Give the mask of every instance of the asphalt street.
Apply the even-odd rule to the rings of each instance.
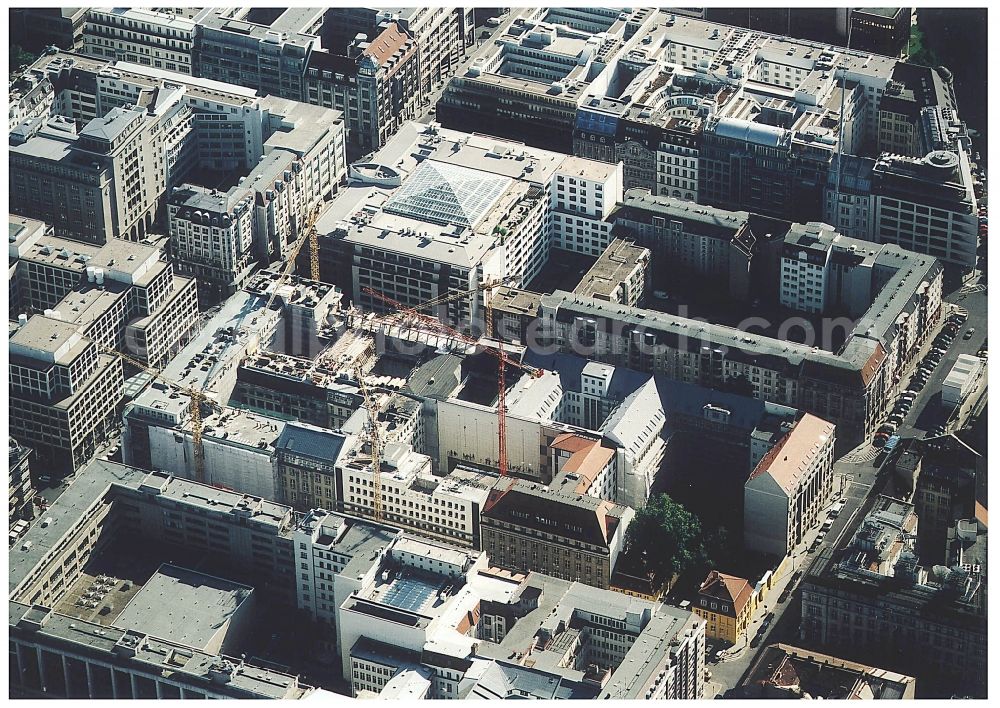
[[[824,548],[840,546],[846,535],[854,530],[867,502],[882,490],[887,480],[878,474],[885,468],[886,455],[866,443],[835,462],[834,473],[839,478],[834,485],[835,495],[840,489],[843,496],[835,497],[834,503],[843,498],[845,505],[828,531],[814,547],[813,542],[820,533],[819,527],[813,529],[793,553],[793,563],[777,581],[765,604],[757,610],[744,639],[729,651],[730,658],[705,664],[712,675],[708,685],[708,699],[717,694],[724,695],[738,685],[761,648],[776,642],[797,643],[801,606],[799,594],[794,591],[814,560]],[[947,309],[942,321],[955,305],[967,311],[968,318],[915,400],[910,412],[896,432],[903,437],[919,437],[947,419],[948,413],[940,404],[941,385],[958,357],[963,354],[976,354],[987,335],[987,291],[981,286],[970,284],[944,297]],[[931,347],[935,331],[899,382],[898,392],[905,390],[913,373]],[[771,612],[773,616],[760,642],[754,641],[764,619]],[[796,582],[784,604],[777,601],[794,576]],[[970,340],[963,337],[971,327],[976,330]],[[828,518],[825,511],[820,518]]]
[[[464,61],[460,63],[453,76],[460,76],[464,74],[470,64],[479,56],[488,52],[494,39],[503,35],[512,22],[524,12],[526,12],[532,8],[511,8],[499,26],[494,28],[479,25],[475,29],[475,38],[476,44]],[[447,85],[448,81],[444,81],[430,93],[423,107],[423,114],[415,120],[421,123],[430,123],[436,119],[436,106]],[[490,32],[487,37],[482,36],[484,32]]]

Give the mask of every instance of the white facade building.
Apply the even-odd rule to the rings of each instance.
[[[479,530],[479,516],[495,477],[465,469],[457,469],[444,477],[432,475],[430,458],[414,451],[408,444],[392,443],[385,446],[382,457],[382,468],[379,478],[383,519],[387,523],[404,528],[416,534],[463,546],[480,547]],[[369,457],[360,455],[337,467],[338,488],[343,490],[343,507],[350,513],[369,516],[373,510],[372,471]]]
[[[833,424],[807,412],[782,439],[761,459],[745,484],[744,493],[744,545],[749,550],[783,557],[801,542],[806,532],[815,525],[832,492],[835,428]]]
[[[980,378],[985,371],[985,364],[978,356],[960,355],[942,385],[942,405],[956,407],[960,405],[965,398],[978,384]]]
[[[143,8],[125,8],[103,9],[95,8],[87,11],[83,37],[83,53],[98,57],[135,63],[184,74],[191,74],[191,52],[196,26],[194,20],[172,13]]]
[[[226,408],[223,413],[203,418],[204,482],[213,485],[272,500],[278,498],[272,461],[274,445],[284,426],[284,421],[269,418],[245,411]],[[194,452],[189,420],[185,421],[184,428],[150,426],[149,431],[149,445],[152,468],[186,479],[195,479]]]

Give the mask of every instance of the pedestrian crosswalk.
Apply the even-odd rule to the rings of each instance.
[[[877,457],[879,453],[878,449],[874,448],[870,443],[866,442],[856,448],[848,452],[841,459],[841,461],[853,464],[860,464],[872,461]]]

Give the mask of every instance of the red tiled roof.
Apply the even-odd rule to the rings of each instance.
[[[364,52],[367,55],[373,56],[379,65],[383,65],[395,52],[405,45],[409,38],[399,27],[396,23],[392,23],[370,43]]]
[[[731,603],[734,609],[734,615],[738,615],[747,604],[753,592],[753,588],[746,579],[712,570],[699,588],[699,594],[718,600]]]

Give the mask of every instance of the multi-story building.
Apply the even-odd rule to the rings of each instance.
[[[872,173],[875,163],[875,159],[845,155],[836,161],[828,176],[828,183],[824,193],[823,223],[831,224],[837,232],[849,237],[870,240],[873,232],[873,214]]]
[[[341,605],[347,596],[374,581],[383,559],[403,536],[398,529],[368,522],[317,508],[300,517],[291,532],[292,550],[297,559],[298,573],[294,580],[296,604],[319,628],[319,646],[336,656],[339,652],[338,643],[338,622]]]
[[[38,462],[57,474],[78,469],[91,457],[113,429],[116,409],[124,394],[123,364],[118,357],[100,352],[95,342],[81,333],[78,325],[42,315],[34,315],[12,332],[9,342],[10,362],[10,433],[19,441],[34,448]]]
[[[620,168],[500,140],[409,123],[369,163],[352,165],[349,188],[335,200],[318,222],[324,279],[339,285],[360,307],[384,312],[386,301],[371,295],[372,289],[406,306],[416,306],[436,297],[468,293],[441,306],[438,313],[450,322],[483,322],[482,283],[503,279],[514,285],[527,283],[541,271],[552,246],[598,254],[610,243],[610,226],[604,218],[620,197]]]
[[[632,509],[605,500],[546,487],[522,480],[501,480],[496,483],[483,510],[481,524],[484,549],[494,565],[524,572],[535,571],[601,588],[608,588],[619,555],[623,550],[627,529],[634,516]]]
[[[192,75],[208,79],[252,88],[262,96],[273,96],[300,101],[305,94],[305,77],[310,53],[320,44],[319,37],[304,31],[294,23],[290,26],[272,26],[259,24],[246,20],[246,9],[226,8],[207,8],[195,17],[195,30],[192,51]]]
[[[30,458],[32,450],[18,443],[12,436],[9,441],[8,483],[9,497],[9,522],[11,526],[18,520],[29,520],[34,517],[33,506],[35,491],[30,474]]]
[[[611,243],[611,223],[606,219],[622,197],[622,166],[567,156],[557,168],[551,186],[551,247],[598,257]]]
[[[526,304],[516,309],[500,305],[506,331],[533,335],[535,345],[582,354],[598,361],[717,389],[732,377],[747,379],[756,397],[812,413],[836,423],[840,442],[847,444],[875,431],[890,390],[941,318],[942,267],[935,259],[888,246],[876,247],[867,242],[839,236],[820,224],[794,225],[777,244],[808,242],[821,249],[833,249],[828,284],[834,295],[830,302],[858,318],[842,324],[842,340],[834,332],[816,333],[811,346],[652,310],[630,308],[559,290],[551,294],[523,298]],[[780,249],[766,249],[756,279],[782,284]],[[659,272],[653,248],[653,273]]]
[[[338,52],[314,51],[310,54],[306,76],[306,93],[302,99],[311,104],[334,108],[343,112],[347,129],[346,149],[350,160],[383,147],[404,121],[416,118],[420,95],[419,51],[417,41],[396,23],[383,21],[371,39],[362,33]]]
[[[754,589],[746,579],[712,570],[699,587],[698,595],[692,603],[693,611],[706,622],[706,637],[734,644],[743,636],[756,605]]]
[[[24,48],[34,52],[41,52],[49,46],[54,46],[67,51],[74,51],[82,45],[86,18],[88,10],[84,8],[25,7],[12,9],[9,16],[12,29]]]
[[[477,130],[539,146],[571,153],[576,115],[591,85],[607,86],[622,70],[615,71],[618,59],[627,55],[630,49],[641,47],[640,29],[651,31],[656,13],[648,9],[638,9],[623,13],[615,8],[537,8],[517,17],[501,37],[480,49],[462,76],[455,76],[448,84],[437,107],[438,116],[445,127],[468,131]]]
[[[629,306],[635,306],[643,299],[651,277],[649,272],[650,250],[620,238],[615,238],[586,273],[574,291],[578,294],[620,303]]]
[[[468,21],[472,8],[436,7],[384,8],[364,7],[332,7],[326,12],[324,30],[331,40],[329,46],[340,47],[345,46],[360,33],[372,37],[379,35],[381,28],[394,23],[416,43],[419,78],[416,89],[422,105],[430,93],[451,76],[461,61],[467,48],[473,43],[472,32],[474,23]]]
[[[254,195],[248,188],[236,186],[224,193],[192,185],[173,189],[167,203],[168,226],[178,269],[194,276],[205,294],[228,296],[241,288],[256,263],[254,248]]]
[[[913,505],[880,495],[843,548],[823,550],[803,579],[800,639],[804,647],[822,647],[852,661],[875,661],[890,670],[905,670],[917,678],[924,696],[952,696],[959,685],[964,695],[983,696],[986,691],[986,554],[969,553],[967,560],[953,557],[927,571],[914,550],[918,524]],[[986,538],[976,533],[977,542]]]
[[[36,69],[28,69],[15,81],[9,87],[10,92],[8,122],[8,128],[11,132],[11,141],[16,143],[18,139],[14,131],[25,122],[42,118],[49,115],[54,98],[52,83],[44,73]]]
[[[896,244],[908,250],[933,256],[945,263],[967,270],[975,266],[978,243],[978,210],[968,156],[965,151],[935,150],[918,159],[897,155],[882,155],[876,162],[872,171],[873,223],[872,238],[875,242]]]
[[[878,122],[877,153],[919,158],[934,150],[943,149],[952,144],[952,138],[959,137],[967,140],[964,129],[957,117],[957,102],[948,70],[936,70],[929,67],[899,62],[894,67],[891,80],[886,87],[878,108]]]
[[[754,551],[784,557],[801,542],[807,531],[815,526],[833,490],[833,464],[836,426],[807,412],[792,428],[758,463],[744,486],[744,546]]]
[[[912,501],[919,521],[918,540],[922,556],[929,564],[945,561],[943,549],[948,530],[957,519],[975,518],[980,515],[981,505],[977,499],[977,465],[983,458],[954,434],[925,440],[917,439],[905,440],[894,466],[894,482],[899,494]]]
[[[111,699],[248,698],[295,699],[312,696],[329,701],[331,696],[301,682],[296,674],[261,668],[238,655],[248,650],[247,639],[266,613],[307,611],[313,621],[320,620],[335,573],[347,583],[359,583],[398,531],[324,512],[297,521],[289,508],[257,498],[101,460],[90,463],[47,512],[60,523],[36,523],[10,552],[10,642],[12,666],[11,695]],[[193,551],[210,562],[215,578],[183,566]],[[102,587],[113,577],[114,597]],[[163,661],[168,660],[172,669],[163,671]],[[90,599],[104,592],[101,603]]]
[[[904,243],[881,235],[877,203],[879,179],[868,169],[872,159],[894,161],[897,155],[918,160],[938,149],[962,154],[966,162],[971,149],[967,129],[958,117],[952,73],[899,62],[895,51],[884,57],[854,46],[849,49],[716,24],[663,9],[650,26],[640,29],[605,71],[611,80],[584,83],[580,98],[575,98],[574,155],[623,164],[625,186],[730,209],[741,209],[773,217],[809,221],[823,218],[849,236],[880,242]],[[469,69],[485,77],[456,77],[448,91],[464,99],[465,120],[489,121],[507,105],[499,99],[501,89],[519,96],[528,89],[503,83],[502,75],[510,61],[498,69],[489,62],[495,47]],[[929,211],[942,201],[933,189],[910,189],[910,201]],[[947,253],[929,250],[920,227],[912,250],[942,257]],[[964,254],[950,254],[950,261],[967,268],[969,235],[963,232]],[[965,191],[975,192],[973,179],[943,177]],[[877,25],[878,9],[864,20],[860,9],[855,21]],[[884,21],[903,22],[908,13],[902,11]],[[442,116],[448,116],[449,92],[442,101]],[[529,77],[518,76],[524,86],[535,86]],[[547,117],[531,116],[533,123],[544,124]],[[518,104],[534,105],[527,97]]]
[[[430,457],[413,451],[410,446],[392,442],[384,448],[381,460],[379,480],[382,517],[385,522],[407,530],[414,534],[459,546],[483,549],[480,515],[496,478],[485,473],[459,468],[444,476],[432,475]],[[344,459],[337,469],[337,489],[340,495],[339,508],[350,514],[369,517],[374,513],[373,471],[370,449],[364,449]]]
[[[307,511],[313,509],[338,509],[341,499],[337,487],[337,465],[357,444],[357,440],[351,436],[328,429],[296,421],[291,421],[285,424],[274,445],[275,450],[273,458],[276,493],[276,500],[299,510]]]
[[[114,240],[101,246],[55,237],[42,222],[11,216],[10,223],[13,237],[8,249],[17,287],[17,315],[51,311],[54,317],[78,326],[82,334],[106,348],[121,349],[129,355],[154,367],[162,367],[186,340],[197,318],[198,304],[195,280],[174,274],[171,262],[163,259],[162,247]]]
[[[486,554],[468,552],[403,537],[397,540],[376,564],[375,571],[341,602],[337,620],[344,675],[351,682],[353,695],[395,695],[396,684],[420,674],[411,689],[428,698],[661,698],[699,698],[704,690],[704,621],[689,612],[537,573],[513,574],[488,566]]]
[[[88,10],[84,27],[81,52],[93,56],[132,63],[184,74],[192,75],[191,58],[196,23],[190,18],[172,12],[141,8],[124,8],[104,9],[94,8]]]
[[[751,229],[748,212],[731,212],[711,207],[702,207],[673,197],[655,196],[640,190],[630,190],[608,218],[614,223],[616,233],[650,250],[652,262],[656,267],[650,269],[653,287],[667,289],[669,284],[693,280],[707,287],[720,286],[735,297],[748,297],[751,291],[759,293],[761,288],[752,286],[751,278],[758,282],[762,280],[754,259],[768,260],[763,251],[764,238],[758,239]]]
[[[88,122],[78,133],[74,130],[59,134],[55,131],[44,131],[11,148],[10,193],[12,210],[52,223],[59,234],[99,243],[111,237],[139,240],[149,232],[165,182],[164,159],[153,136],[156,118],[147,114],[145,108],[113,108],[107,113]]]
[[[772,644],[760,652],[738,690],[739,697],[752,699],[821,698],[828,700],[865,700],[882,699],[889,700],[914,699],[917,681],[914,677],[786,644]]]
[[[13,211],[38,218],[50,218],[58,234],[101,243],[111,238],[142,239],[159,216],[173,186],[178,186],[195,167],[224,171],[246,170],[250,188],[260,187],[264,211],[256,218],[273,220],[272,230],[257,228],[281,243],[260,249],[260,257],[286,255],[286,242],[296,236],[309,211],[334,192],[346,172],[343,119],[337,111],[270,96],[262,98],[243,86],[227,85],[131,63],[106,61],[80,55],[58,53],[41,57],[34,67],[48,76],[54,87],[53,118],[43,125],[40,120],[13,149],[11,193]],[[269,186],[275,181],[295,183],[294,195],[284,213],[274,214],[270,204],[279,188]],[[79,131],[67,118],[83,126]]]

